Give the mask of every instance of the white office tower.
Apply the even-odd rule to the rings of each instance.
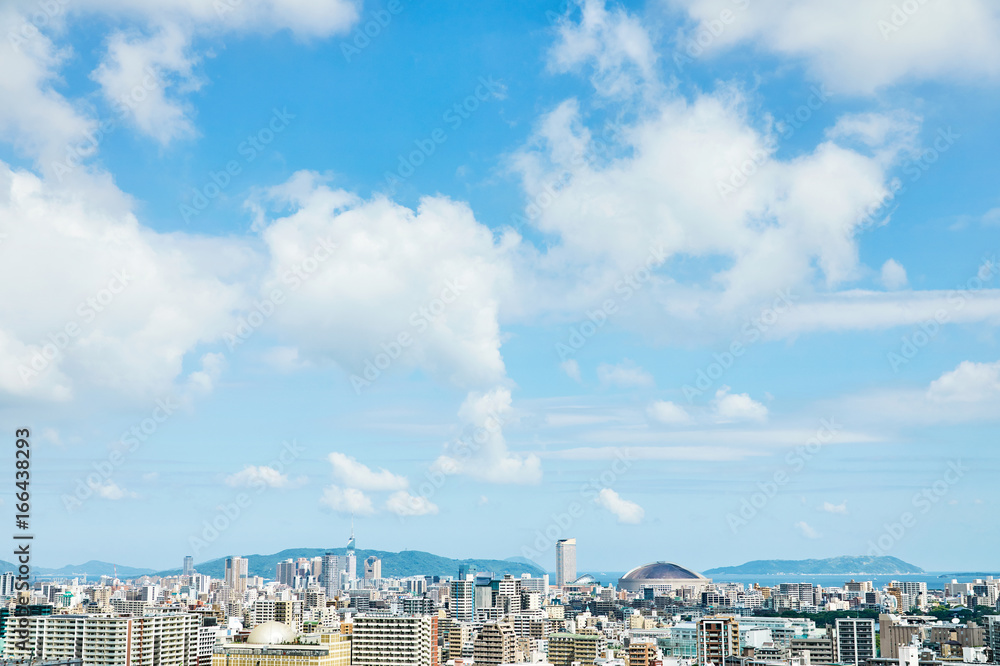
[[[841,664],[866,664],[868,659],[876,658],[875,637],[875,620],[858,618],[837,618],[836,623],[837,640],[836,661]]]
[[[5,572],[0,578],[0,596],[6,597],[7,596],[14,596],[15,592],[14,583],[15,585],[15,577],[13,572]]]
[[[184,556],[182,574],[184,576],[189,576],[194,573],[193,556]]]
[[[234,556],[225,559],[225,574],[224,582],[227,587],[241,595],[246,592],[247,587],[248,567],[248,560],[242,557]]]
[[[332,599],[336,597],[340,589],[340,570],[341,572],[340,558],[332,553],[326,553],[322,558],[321,581],[321,585],[325,591],[327,599]]]
[[[291,558],[277,563],[276,570],[276,580],[279,584],[286,585],[290,587],[294,587],[296,576],[296,565]]]
[[[562,587],[576,580],[577,576],[576,567],[576,542],[575,538],[559,540],[556,544],[556,586]]]
[[[456,580],[451,583],[450,615],[453,620],[461,622],[472,622],[474,618],[474,608],[475,585],[473,580]]]

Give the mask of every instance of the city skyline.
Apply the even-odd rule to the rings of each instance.
[[[554,572],[559,540],[578,539],[577,570],[615,570],[659,559],[710,568],[754,560],[886,554],[934,571],[989,571],[1000,538],[987,517],[997,511],[995,434],[1000,417],[1000,201],[998,194],[1000,7],[988,0],[945,3],[875,1],[765,0],[572,0],[412,4],[404,0],[155,0],[13,0],[0,9],[0,425],[8,434],[30,429],[32,563],[40,566],[100,560],[153,568],[325,542],[339,544],[355,523],[363,543],[465,558],[524,557]],[[15,487],[0,497],[9,516],[19,512]]]

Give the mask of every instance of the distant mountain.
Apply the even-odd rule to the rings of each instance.
[[[99,577],[103,575],[113,575],[116,571],[120,579],[134,578],[155,573],[154,569],[132,567],[94,560],[78,565],[67,565],[57,569],[41,567],[33,567],[34,573],[46,576],[50,575],[71,577],[78,576]]]
[[[921,568],[891,556],[872,557],[864,556],[842,556],[833,558],[797,560],[756,560],[738,566],[720,567],[704,571],[705,575],[716,574],[743,575],[804,574],[916,574],[926,573]]]
[[[511,560],[479,559],[465,559],[461,560],[444,557],[421,551],[411,551],[393,552],[374,550],[357,549],[358,573],[362,575],[364,559],[373,555],[380,558],[382,574],[387,577],[402,577],[418,575],[443,575],[457,576],[459,565],[469,565],[480,571],[490,571],[498,575],[511,574],[518,577],[524,572],[538,577],[547,573],[534,563]],[[338,555],[344,555],[347,548],[296,548],[269,555],[247,555],[249,575],[273,579],[276,574],[276,563],[287,559],[314,558],[328,552]],[[224,578],[225,557],[194,565],[197,571],[217,578]],[[175,575],[180,573],[180,568],[159,572],[155,575]]]

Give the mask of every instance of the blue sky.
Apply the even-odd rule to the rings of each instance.
[[[932,570],[988,568],[997,537],[986,518],[994,510],[1000,363],[995,332],[1000,316],[1000,204],[996,192],[1000,11],[986,0],[933,3],[849,2],[734,0],[437,3],[261,0],[216,3],[59,0],[9,3],[0,11],[0,290],[0,419],[7,431],[30,427],[36,563],[55,566],[95,559],[152,567],[301,546],[343,545],[353,516],[361,547],[425,550],[454,557],[529,557],[552,568],[554,539],[576,536],[580,569],[620,570],[661,558],[699,569],[757,559],[888,553]]]

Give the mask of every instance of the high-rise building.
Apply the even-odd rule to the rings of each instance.
[[[336,597],[340,589],[340,577],[341,565],[339,557],[331,553],[326,553],[322,559],[321,584],[326,593],[328,600]]]
[[[291,559],[287,559],[284,561],[277,563],[276,570],[276,581],[281,584],[290,586],[290,587],[294,585],[294,581],[297,571],[296,563]]]
[[[389,664],[401,666],[440,666],[440,658],[438,647],[438,618],[434,616],[408,616],[366,615],[356,615],[353,624],[351,662],[352,666],[385,666]]]
[[[474,663],[483,666],[498,666],[502,664],[511,664],[517,661],[515,656],[517,639],[513,626],[506,623],[491,623],[483,626],[474,642]]]
[[[247,588],[248,566],[248,559],[237,556],[226,558],[225,563],[224,583],[227,587],[239,594],[244,594]]]
[[[858,618],[836,618],[837,650],[836,661],[841,664],[866,664],[868,659],[876,658],[875,641],[875,620]]]
[[[576,538],[558,540],[556,544],[556,586],[562,587],[576,580],[577,576],[576,565]]]
[[[650,666],[657,655],[657,647],[654,639],[643,639],[641,640],[633,640],[628,647],[627,658],[628,666]]]
[[[194,574],[193,556],[188,555],[183,558],[183,564],[182,575],[187,576]]]
[[[739,625],[736,617],[726,616],[712,616],[698,619],[697,624],[698,662],[703,665],[711,663],[717,666],[722,666],[725,662],[726,657],[737,655],[740,650]]]
[[[5,572],[0,577],[0,597],[15,596],[15,591],[14,585],[15,581],[15,576],[13,572]]]
[[[455,580],[451,582],[450,609],[449,615],[451,619],[460,622],[472,622],[474,618],[474,604],[475,586],[473,580]]]
[[[382,578],[381,571],[381,560],[375,556],[370,556],[364,560],[364,578],[368,580],[377,580]]]

